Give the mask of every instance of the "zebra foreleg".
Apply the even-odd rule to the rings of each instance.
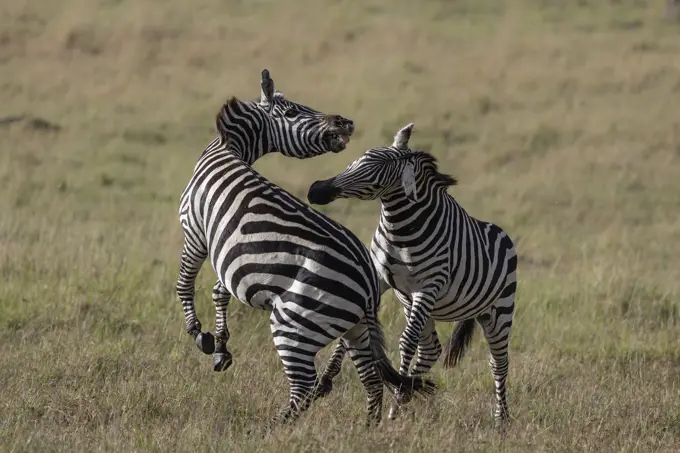
[[[232,354],[227,350],[227,342],[230,337],[227,325],[226,315],[227,307],[231,297],[230,293],[218,280],[213,287],[212,292],[212,299],[215,307],[216,315],[215,351],[213,355],[213,369],[218,372],[226,370],[233,362]]]
[[[207,256],[207,254],[201,246],[195,246],[185,238],[185,241],[181,257],[178,279],[176,285],[176,290],[183,307],[185,318],[185,324],[187,333],[193,337],[198,348],[206,354],[212,354],[215,349],[214,337],[209,332],[205,333],[201,332],[201,324],[195,311],[194,301],[195,295],[195,281],[198,273]]]
[[[413,372],[413,375],[421,375],[429,372],[440,356],[442,351],[442,347],[435,329],[435,323],[433,319],[429,318],[420,336],[417,349],[417,357]],[[399,413],[400,407],[410,402],[411,396],[407,394],[398,393],[392,401],[388,415],[388,419],[395,419]]]
[[[408,313],[406,326],[401,336],[399,345],[400,353],[400,367],[399,372],[403,375],[408,375],[413,358],[415,354],[422,335],[429,320],[436,300],[432,294],[424,292],[413,294],[413,303],[410,309],[405,308],[405,313]],[[436,294],[437,290],[431,293]]]
[[[413,371],[413,375],[421,375],[429,372],[441,355],[442,351],[442,346],[435,328],[435,319],[429,318],[423,331],[420,337],[418,345],[416,362]]]

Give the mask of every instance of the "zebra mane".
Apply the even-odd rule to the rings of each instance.
[[[226,129],[226,117],[225,113],[241,104],[240,100],[234,96],[228,98],[220,109],[217,113],[215,119],[215,126],[218,134],[224,138],[228,137],[228,132]]]
[[[450,175],[439,172],[437,158],[425,151],[421,150],[413,150],[404,157],[413,158],[421,161],[425,167],[429,168],[431,172],[433,180],[447,187],[454,186],[458,183],[457,179]]]
[[[230,96],[225,102],[216,115],[215,120],[215,125],[217,133],[225,139],[232,133],[228,129],[228,112],[232,111],[245,110],[252,107],[249,105],[257,105],[260,100],[246,101],[242,101],[234,96]]]
[[[230,96],[225,102],[216,115],[215,122],[217,132],[223,137],[225,137],[230,133],[226,129],[225,116],[224,114],[235,109],[242,109],[246,105],[259,105],[260,101],[258,97],[248,101],[242,101],[234,96]],[[281,100],[284,99],[284,94],[276,90],[272,98]]]

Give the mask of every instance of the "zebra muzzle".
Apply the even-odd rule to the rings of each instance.
[[[350,140],[350,136],[344,131],[340,131],[327,132],[324,136],[324,142],[326,146],[330,151],[334,153],[338,153],[346,149],[347,145]]]
[[[324,205],[328,204],[334,200],[341,191],[333,185],[332,179],[328,180],[322,181],[316,181],[310,186],[307,197],[309,202],[316,205]]]

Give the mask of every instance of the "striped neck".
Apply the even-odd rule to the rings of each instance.
[[[220,143],[220,148],[225,149],[229,153],[237,157],[248,165],[252,166],[259,159],[270,152],[272,150],[266,150],[261,146],[262,140],[259,139],[253,143],[245,143],[238,139],[234,139],[232,135],[226,137],[226,142],[223,137],[219,137]]]
[[[216,125],[219,136],[217,149],[225,150],[252,166],[259,158],[273,151],[270,138],[271,134],[271,122],[267,113],[254,102],[246,102],[231,98],[224,106],[218,114],[216,120]]]
[[[446,187],[439,184],[432,184],[424,190],[419,190],[418,199],[414,200],[407,197],[404,190],[400,186],[381,197],[381,215],[380,222],[386,236],[395,238],[412,235],[421,230],[424,223],[443,212],[447,203]]]

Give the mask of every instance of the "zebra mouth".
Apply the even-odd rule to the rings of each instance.
[[[333,186],[333,178],[327,180],[314,182],[309,188],[307,197],[309,202],[316,205],[327,205],[336,199],[340,193],[340,189]]]
[[[332,132],[324,135],[324,142],[328,149],[329,150],[334,153],[339,153],[345,149],[350,140],[350,136],[348,134]]]

